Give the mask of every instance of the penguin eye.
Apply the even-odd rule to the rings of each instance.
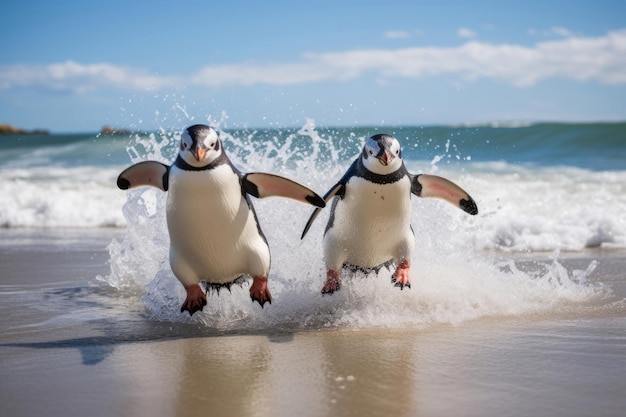
[[[396,150],[396,155],[399,155],[399,150],[400,149]]]
[[[211,142],[213,143],[210,143],[210,147],[213,148],[215,147],[215,142]]]
[[[193,145],[193,139],[190,137],[188,132],[184,132],[181,136],[180,143],[180,149],[183,151],[190,149]]]
[[[369,153],[371,155],[373,155],[373,152],[370,148]]]

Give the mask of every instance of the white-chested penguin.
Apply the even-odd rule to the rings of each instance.
[[[117,184],[121,190],[139,186],[153,186],[168,192],[166,208],[166,214],[170,240],[170,263],[172,271],[186,289],[186,299],[182,305],[181,312],[188,311],[190,315],[203,309],[207,302],[205,294],[198,284],[205,281],[207,288],[229,287],[234,282],[241,282],[242,277],[249,276],[253,278],[250,293],[251,298],[262,306],[267,302],[271,303],[272,299],[267,283],[270,264],[270,251],[249,196],[260,198],[275,196],[290,198],[320,207],[326,206],[323,199],[311,190],[286,178],[266,173],[252,173],[244,174],[234,167],[226,154],[217,132],[211,127],[204,125],[193,125],[185,130],[181,136],[179,153],[174,163],[170,166],[154,161],[140,162],[124,170],[118,177]]]
[[[326,280],[322,289],[323,295],[339,290],[341,285],[340,270],[344,267],[367,270],[378,270],[384,265],[396,264],[396,269],[392,277],[393,283],[402,289],[410,286],[409,270],[410,266],[410,257],[414,247],[414,236],[410,223],[410,194],[422,197],[442,198],[472,215],[479,213],[474,200],[461,188],[447,179],[432,175],[413,175],[408,172],[401,157],[401,145],[395,137],[384,134],[376,134],[365,142],[362,152],[339,181],[323,196],[326,203],[333,198],[330,215],[324,234],[324,254],[327,271]],[[317,207],[310,217],[302,234],[303,239],[321,209]]]

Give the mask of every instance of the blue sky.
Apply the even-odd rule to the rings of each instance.
[[[308,118],[320,126],[371,126],[452,124],[529,121],[603,121],[626,120],[626,2],[618,1],[380,1],[225,1],[215,4],[211,1],[24,1],[0,4],[0,120],[26,129],[47,128],[55,132],[96,131],[105,125],[147,130],[211,121],[225,128],[302,126]]]

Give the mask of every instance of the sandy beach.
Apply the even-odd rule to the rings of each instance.
[[[444,324],[407,328],[322,328],[303,331],[221,331],[199,324],[163,322],[149,318],[139,296],[122,296],[95,278],[109,273],[107,244],[121,232],[115,229],[37,231],[25,230],[0,230],[0,329],[0,414],[4,416],[303,416],[594,416],[621,416],[626,408],[626,308],[626,252],[618,250],[591,250],[559,255],[565,268],[583,268],[593,259],[599,264],[588,279],[611,288],[611,297],[600,304],[576,306],[553,313],[480,318],[453,325]],[[520,264],[547,254],[517,255]]]

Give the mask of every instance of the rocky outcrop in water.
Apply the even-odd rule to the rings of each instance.
[[[15,127],[7,123],[0,123],[0,135],[21,134],[25,135],[28,134],[49,134],[49,131],[44,129],[26,130]]]

